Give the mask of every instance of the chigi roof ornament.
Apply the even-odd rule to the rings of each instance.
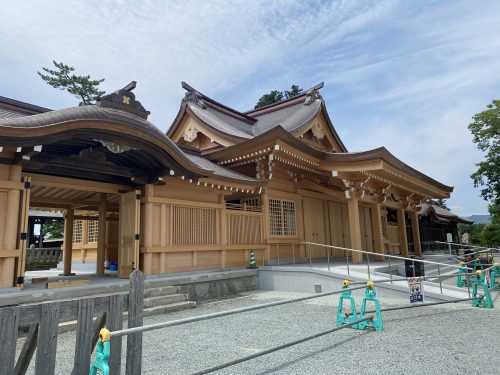
[[[324,82],[321,82],[312,88],[306,91],[306,98],[304,102],[305,105],[309,105],[313,103],[316,99],[320,99],[322,97],[321,96],[318,90],[319,90],[324,87]]]
[[[131,91],[136,88],[137,81],[133,81],[127,85],[123,88],[110,94],[95,98],[97,102],[96,105],[104,107],[109,107],[129,112],[134,114],[146,120],[150,112],[145,109],[140,102],[135,99],[135,95]]]
[[[189,85],[185,82],[181,82],[182,88],[183,88],[187,91],[184,98],[183,99],[183,103],[190,102],[191,102],[203,109],[207,108],[206,104],[203,101],[203,95],[202,95]]]

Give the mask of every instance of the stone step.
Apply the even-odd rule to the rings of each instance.
[[[144,298],[147,298],[159,296],[173,295],[178,293],[180,289],[176,286],[163,286],[161,287],[153,287],[149,288],[149,287],[145,288],[144,293]]]
[[[174,303],[167,305],[158,306],[147,308],[144,309],[144,316],[148,316],[167,313],[179,311],[196,307],[196,302],[192,301],[183,301],[185,302],[180,302]]]
[[[188,296],[184,294],[174,294],[172,295],[163,295],[146,298],[144,298],[144,307],[147,308],[163,305],[168,305],[174,303],[186,301],[188,298]]]

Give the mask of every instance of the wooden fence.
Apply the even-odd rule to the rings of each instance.
[[[57,343],[59,322],[77,320],[75,349],[74,354],[72,375],[85,375],[89,374],[91,355],[97,343],[100,329],[105,327],[112,331],[123,329],[123,313],[128,307],[128,327],[142,326],[143,320],[144,275],[138,269],[131,274],[129,294],[121,293],[77,299],[47,302],[35,304],[8,306],[0,308],[0,375],[25,374],[32,359],[35,355],[35,375],[50,375],[55,373]],[[127,344],[127,359],[126,368],[127,374],[140,374],[142,351],[142,334],[128,335]],[[111,339],[110,374],[120,374],[121,364],[122,342],[121,338]],[[16,346],[20,330],[28,328],[28,333],[16,362]]]

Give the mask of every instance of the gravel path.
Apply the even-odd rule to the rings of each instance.
[[[471,309],[470,303],[463,303],[403,310],[383,313],[385,332],[360,331],[347,329],[219,371],[214,374],[344,374],[500,374],[500,358],[498,354],[500,346],[500,300],[498,292],[494,292],[497,309]],[[187,374],[331,328],[334,324],[338,295],[276,307],[144,333],[143,374]],[[240,298],[202,305],[193,310],[145,318],[145,324],[194,316],[272,301],[291,298],[304,295],[300,293],[268,292],[257,292]],[[59,335],[56,374],[70,374],[74,345],[74,332]],[[408,305],[407,299],[381,298],[382,307]]]

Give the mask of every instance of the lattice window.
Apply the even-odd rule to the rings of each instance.
[[[98,221],[96,220],[91,220],[89,221],[88,222],[88,242],[97,242],[98,240]]]
[[[387,215],[384,211],[381,216],[382,232],[384,240],[385,239],[387,239]]]
[[[82,237],[82,220],[74,220],[73,223],[73,243],[82,243],[83,238]]]
[[[295,202],[286,200],[269,199],[269,207],[270,229],[271,235],[284,236],[296,236],[296,217]]]
[[[282,201],[283,207],[284,236],[292,236],[296,235],[296,231],[295,208],[295,202],[291,201]]]
[[[211,208],[181,207],[183,206],[172,206],[173,212],[173,245],[180,245],[207,244],[216,244],[216,210]]]
[[[254,197],[256,198],[249,198],[241,199],[241,203],[247,205],[245,206],[258,207],[260,206],[260,198],[258,197]]]

